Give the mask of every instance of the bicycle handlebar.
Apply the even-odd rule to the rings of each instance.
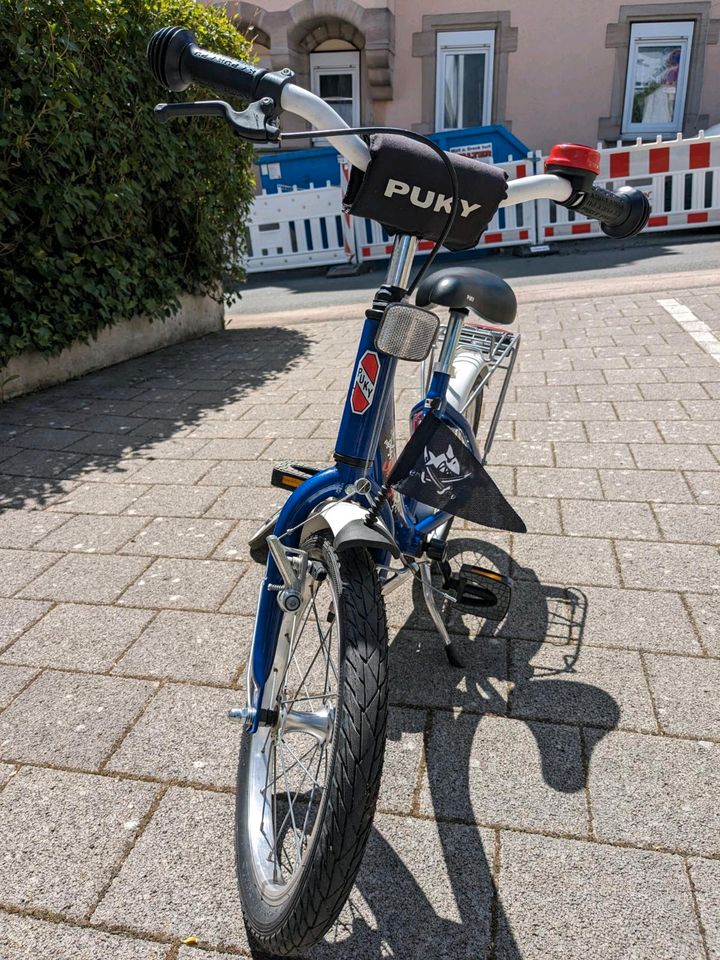
[[[613,193],[594,185],[580,202],[571,208],[586,216],[598,220],[604,233],[613,239],[626,239],[639,233],[646,225],[651,211],[648,199],[640,190],[627,186],[622,187]]]
[[[155,32],[147,47],[148,60],[155,79],[165,88],[175,92],[183,92],[193,81],[253,101],[270,100],[276,109],[282,109],[300,116],[317,129],[340,130],[349,126],[327,102],[291,82],[294,73],[287,69],[274,72],[198,47],[191,31],[177,27],[168,27]],[[614,193],[586,183],[582,191],[555,166],[553,171],[508,182],[508,195],[499,205],[503,207],[537,199],[549,199],[600,221],[603,231],[610,237],[622,239],[634,236],[646,225],[650,212],[649,202],[642,191],[624,186]],[[328,141],[354,166],[364,171],[369,164],[370,156],[367,145],[358,135],[327,136]],[[206,104],[196,113],[224,115],[229,121],[240,116],[227,105],[214,102],[212,107]],[[173,115],[190,115],[190,106],[161,105],[164,109],[158,112],[158,119],[164,120]],[[253,119],[253,123],[261,124],[261,120]]]

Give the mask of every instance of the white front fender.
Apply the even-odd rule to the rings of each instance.
[[[325,530],[330,530],[337,551],[356,546],[365,546],[372,549],[388,550],[396,559],[401,555],[393,536],[379,517],[371,528],[364,523],[368,510],[356,503],[350,502],[328,501],[314,511],[305,523],[302,530],[301,543],[310,535]]]

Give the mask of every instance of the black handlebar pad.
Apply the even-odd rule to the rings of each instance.
[[[651,211],[650,204],[644,193],[636,188],[626,186],[612,192],[593,186],[583,197],[580,203],[573,204],[572,209],[581,213],[588,217],[600,221],[603,232],[608,236],[615,239],[624,239],[637,235],[646,225]]]
[[[165,88],[175,92],[182,92],[193,82],[252,101],[268,97],[278,106],[280,102],[282,87],[294,77],[292,71],[286,70],[274,73],[224,55],[201,49],[195,42],[195,38],[191,31],[178,27],[166,27],[156,32],[150,40],[147,49],[147,56],[154,77]]]

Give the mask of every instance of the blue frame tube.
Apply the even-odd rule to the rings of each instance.
[[[336,443],[336,465],[308,478],[289,497],[278,517],[274,531],[288,547],[298,547],[302,525],[314,509],[330,499],[343,499],[347,485],[367,475],[371,481],[373,495],[377,494],[382,484],[382,458],[378,450],[383,423],[389,404],[393,403],[394,380],[397,360],[378,350],[374,344],[378,321],[367,315],[362,330]],[[259,594],[251,654],[252,674],[256,689],[254,706],[259,709],[265,685],[274,660],[277,640],[283,616],[275,591],[268,588],[283,583],[278,568],[270,554]],[[381,515],[403,552],[413,555],[417,553],[425,536],[451,518],[450,514],[437,512],[416,523],[414,501],[404,500],[404,509],[392,509],[386,502]],[[449,374],[437,371],[432,379],[426,399],[412,409],[420,409],[432,401],[435,412],[449,425],[462,431],[476,456],[480,457],[474,435],[466,419],[446,402]],[[351,406],[360,361],[368,350],[377,355],[379,368],[368,406],[363,413],[356,413]],[[256,732],[259,722],[259,712],[248,729],[252,733]],[[285,532],[297,527],[291,534]]]

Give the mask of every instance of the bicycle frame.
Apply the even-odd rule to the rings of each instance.
[[[281,538],[285,547],[296,548],[299,544],[303,525],[316,510],[328,501],[351,500],[367,508],[368,504],[363,494],[353,492],[353,486],[361,477],[370,480],[370,498],[378,494],[383,483],[383,435],[391,425],[394,438],[394,384],[397,359],[378,350],[375,344],[380,312],[389,302],[401,300],[406,291],[417,242],[415,238],[399,235],[395,241],[386,279],[364,321],[335,447],[336,464],[308,478],[288,498],[275,524],[274,535]],[[259,596],[248,677],[249,704],[256,709],[248,731],[257,731],[264,689],[275,655],[276,644],[284,614],[277,601],[277,590],[283,582],[278,567],[270,553]],[[462,432],[476,456],[480,456],[472,429],[463,415],[446,402],[453,356],[458,343],[464,317],[458,314],[450,319],[440,355],[424,398],[412,409],[413,414],[423,409],[428,401],[433,401],[435,413],[450,426]],[[451,514],[435,511],[418,519],[416,501],[394,496],[392,504],[384,503],[381,518],[403,554],[413,556],[420,555],[427,536],[453,518]],[[364,410],[356,413],[353,403],[353,394],[361,362],[367,353],[374,354],[378,362],[377,374]],[[387,552],[374,550],[374,558],[380,567],[386,568],[390,558]]]

